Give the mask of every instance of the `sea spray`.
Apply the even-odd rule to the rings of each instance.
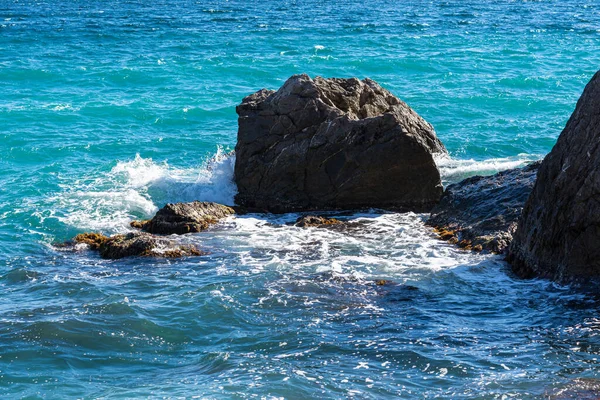
[[[530,154],[520,154],[516,156],[497,158],[492,158],[483,160],[467,159],[459,159],[444,155],[435,157],[436,163],[439,169],[443,184],[446,185],[458,182],[469,177],[476,175],[491,175],[504,170],[523,167],[542,158],[542,155]]]
[[[99,176],[82,180],[77,184],[65,188],[64,192],[56,197],[56,201],[60,206],[63,215],[58,218],[64,223],[79,230],[90,230],[111,233],[127,231],[131,220],[149,218],[163,205],[170,202],[211,201],[223,204],[232,204],[236,189],[233,179],[234,156],[218,147],[216,153],[204,161],[198,168],[179,168],[171,166],[166,162],[158,163],[149,158],[142,158],[138,153],[133,160],[119,162],[108,172]]]
[[[236,186],[233,180],[235,157],[231,152],[227,152],[219,145],[215,154],[204,161],[199,168],[186,169],[182,170],[167,168],[167,174],[162,177],[148,183],[147,192],[154,203],[161,206],[167,203],[196,201],[209,201],[227,205],[234,205],[234,197],[237,192]]]

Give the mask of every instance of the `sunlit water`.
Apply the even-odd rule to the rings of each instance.
[[[231,204],[236,188],[232,182],[233,160],[224,155],[236,145],[236,106],[244,96],[263,87],[277,88],[293,73],[342,77],[371,77],[396,94],[433,124],[452,157],[438,161],[445,184],[476,174],[488,174],[537,160],[550,150],[583,88],[600,64],[600,7],[596,2],[548,1],[343,2],[177,2],[37,2],[0,0],[0,367],[0,396],[10,398],[186,397],[215,398],[536,398],[553,393],[576,378],[599,378],[599,300],[578,288],[515,278],[500,256],[471,254],[439,241],[422,222],[428,215],[386,213],[376,210],[336,215],[349,223],[346,229],[302,229],[290,225],[299,215],[248,215],[229,218],[212,230],[186,238],[211,254],[200,258],[103,260],[91,252],[68,253],[51,246],[83,231],[126,232],[129,220],[149,217],[167,202],[205,200]]]

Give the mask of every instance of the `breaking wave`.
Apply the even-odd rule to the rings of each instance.
[[[131,219],[149,218],[161,207],[168,202],[211,201],[223,204],[232,204],[237,190],[233,180],[234,156],[219,148],[216,153],[197,168],[179,168],[171,166],[165,162],[159,163],[149,158],[143,158],[138,154],[130,161],[120,161],[106,174],[73,188],[65,188],[65,192],[56,199],[64,214],[59,220],[79,230],[98,230],[110,233],[126,230]]]
[[[484,160],[464,159],[456,159],[446,155],[437,156],[435,160],[440,172],[444,186],[458,182],[471,176],[480,175],[491,175],[504,170],[522,167],[542,158],[542,155],[528,154],[520,154],[514,157],[494,158]]]

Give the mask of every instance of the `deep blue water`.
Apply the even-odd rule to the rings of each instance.
[[[220,156],[235,145],[237,124],[235,107],[243,97],[263,87],[276,89],[292,74],[304,72],[328,77],[371,77],[409,104],[433,125],[453,157],[440,165],[445,183],[478,173],[490,173],[541,158],[551,149],[583,88],[600,65],[600,4],[595,1],[412,1],[408,2],[226,1],[0,1],[0,396],[4,398],[377,398],[539,398],[558,391],[575,380],[600,378],[599,300],[573,287],[516,279],[499,256],[469,254],[441,242],[421,223],[427,215],[367,213],[342,216],[363,222],[363,228],[346,232],[293,228],[284,224],[297,217],[256,215],[232,218],[211,231],[190,237],[211,255],[178,260],[133,259],[108,262],[89,252],[69,253],[51,246],[83,231],[126,232],[130,219],[150,217],[164,203],[197,199],[231,203],[234,192],[231,160]],[[373,279],[388,279],[396,285],[375,286]],[[217,155],[217,165],[207,169],[207,160]]]

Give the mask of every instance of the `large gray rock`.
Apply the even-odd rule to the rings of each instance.
[[[435,227],[441,238],[471,249],[502,253],[507,248],[511,241],[524,205],[533,188],[540,161],[525,167],[504,171],[491,176],[474,176],[447,187],[439,204],[435,206],[426,224]]]
[[[513,241],[509,249],[508,258],[516,274],[525,277],[539,276],[559,280],[574,278],[583,278],[600,275],[600,70],[587,85],[575,109],[552,151],[546,156],[539,170],[536,183],[526,204]]]
[[[239,116],[238,141],[236,147],[235,179],[238,188],[237,203],[250,209],[278,212],[374,207],[387,209],[427,211],[438,201],[443,191],[438,170],[433,159],[433,153],[447,153],[431,126],[407,105],[372,80],[311,78],[305,74],[292,76],[277,92],[263,89],[245,98],[236,110]]]
[[[235,213],[233,209],[227,206],[215,203],[194,201],[187,203],[170,203],[161,208],[151,220],[143,221],[133,221],[130,226],[155,234],[183,234],[204,231],[211,225],[216,223],[220,220]]]

